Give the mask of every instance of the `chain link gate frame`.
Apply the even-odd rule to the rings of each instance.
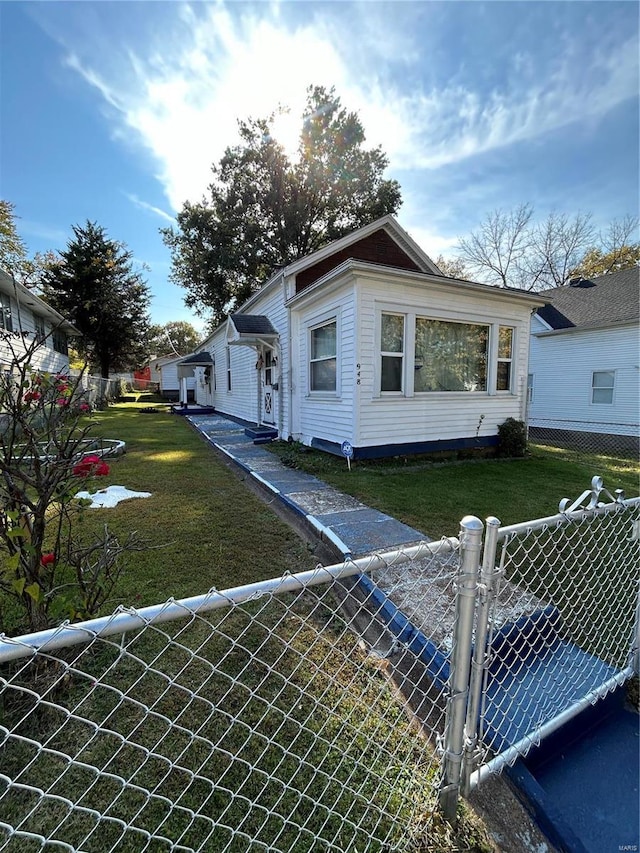
[[[456,623],[444,751],[444,768],[440,802],[446,819],[455,824],[458,794],[467,795],[484,780],[527,754],[532,747],[639,672],[640,626],[640,593],[638,576],[640,548],[640,498],[626,499],[621,489],[611,495],[597,476],[577,500],[562,499],[559,515],[501,528],[498,518],[488,517],[482,560],[478,557],[483,530],[479,519],[467,518],[473,532],[475,558],[462,567],[459,582],[460,617]],[[525,588],[531,597],[529,611],[516,620],[499,619],[499,594],[507,587]]]

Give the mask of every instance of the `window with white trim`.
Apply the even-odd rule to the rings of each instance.
[[[227,383],[227,390],[229,393],[232,389],[232,380],[231,363],[230,348],[228,345],[226,348],[226,361]]]
[[[527,377],[527,400],[528,406],[532,404],[534,397],[534,374],[529,373]]]
[[[496,387],[496,391],[510,391],[511,389],[514,329],[510,327],[499,326],[498,349]]]
[[[11,309],[11,302],[8,294],[0,293],[0,329],[3,329],[8,332],[12,332],[13,330],[12,314]]]
[[[592,371],[591,402],[594,404],[605,404],[609,405],[613,404],[613,398],[615,382],[615,371]]]
[[[417,317],[415,336],[414,385],[414,393],[445,391],[487,391],[487,356],[489,336],[489,327],[485,325],[446,321]]]
[[[310,338],[309,345],[309,392],[337,393],[337,319],[333,318],[329,321],[309,329]]]
[[[37,343],[41,343],[45,340],[46,336],[45,322],[43,317],[34,314],[35,339],[36,338]]]
[[[381,313],[380,372],[380,392],[404,392],[404,354],[405,316],[400,314]]]

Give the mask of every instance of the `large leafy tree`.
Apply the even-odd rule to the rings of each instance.
[[[191,323],[184,321],[171,321],[163,325],[157,324],[152,325],[149,330],[149,336],[147,348],[150,355],[160,356],[179,355],[185,355],[194,351],[200,341],[200,335]]]
[[[365,149],[365,132],[357,114],[346,110],[332,88],[310,87],[302,119],[297,156],[290,158],[272,133],[278,114],[239,122],[240,143],[228,148],[219,163],[214,165],[209,194],[198,204],[186,202],[177,217],[177,228],[162,229],[163,238],[172,253],[172,281],[186,289],[185,303],[202,315],[211,312],[216,323],[235,305],[244,301],[274,270],[322,247],[326,243],[399,208],[402,199],[398,182],[382,177],[389,161],[380,148]]]
[[[79,352],[107,378],[111,371],[135,366],[143,359],[149,323],[148,312],[149,290],[140,273],[133,269],[131,252],[121,243],[109,238],[103,228],[88,220],[85,226],[73,226],[74,236],[56,261],[46,268],[41,281],[44,298],[75,325],[83,336],[78,342]]]

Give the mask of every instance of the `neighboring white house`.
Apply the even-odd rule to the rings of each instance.
[[[640,271],[637,267],[588,280],[575,279],[568,285],[539,293],[546,303],[532,319],[529,376],[529,421],[531,437],[545,439],[550,430],[613,436],[627,436],[631,447],[637,446],[640,423],[640,342],[639,331]]]
[[[16,281],[9,273],[0,268],[0,370],[5,371],[9,370],[14,359],[14,354],[23,353],[33,342],[34,336],[42,343],[34,352],[30,365],[35,369],[50,372],[68,372],[69,366],[67,338],[80,335],[75,327],[26,287]]]
[[[495,445],[498,426],[508,418],[525,419],[530,315],[542,302],[537,295],[448,278],[389,215],[280,270],[208,338],[182,366],[196,375],[196,401],[243,421],[273,428],[276,435],[338,454],[347,440],[357,458]]]
[[[159,382],[160,394],[168,400],[177,401],[182,399],[185,392],[188,400],[193,400],[195,392],[195,380],[192,374],[182,382],[178,375],[178,365],[183,359],[182,355],[152,358],[149,363],[151,382]]]

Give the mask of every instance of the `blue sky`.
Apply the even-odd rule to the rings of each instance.
[[[186,199],[199,200],[210,181],[210,166],[236,138],[236,118],[265,115],[282,102],[299,114],[308,84],[334,85],[346,107],[359,111],[370,144],[380,144],[390,157],[389,175],[400,181],[404,200],[398,220],[431,256],[453,254],[457,238],[475,227],[488,211],[530,201],[541,219],[553,210],[570,214],[591,211],[602,228],[614,217],[638,213],[639,165],[639,107],[638,102],[639,8],[636,2],[302,2],[262,3],[88,2],[0,2],[0,196],[14,203],[20,232],[31,252],[63,248],[71,235],[71,225],[94,219],[151,269],[146,275],[153,292],[152,317],[156,323],[183,318],[202,325],[183,304],[183,290],[169,283],[170,259],[159,233]]]

